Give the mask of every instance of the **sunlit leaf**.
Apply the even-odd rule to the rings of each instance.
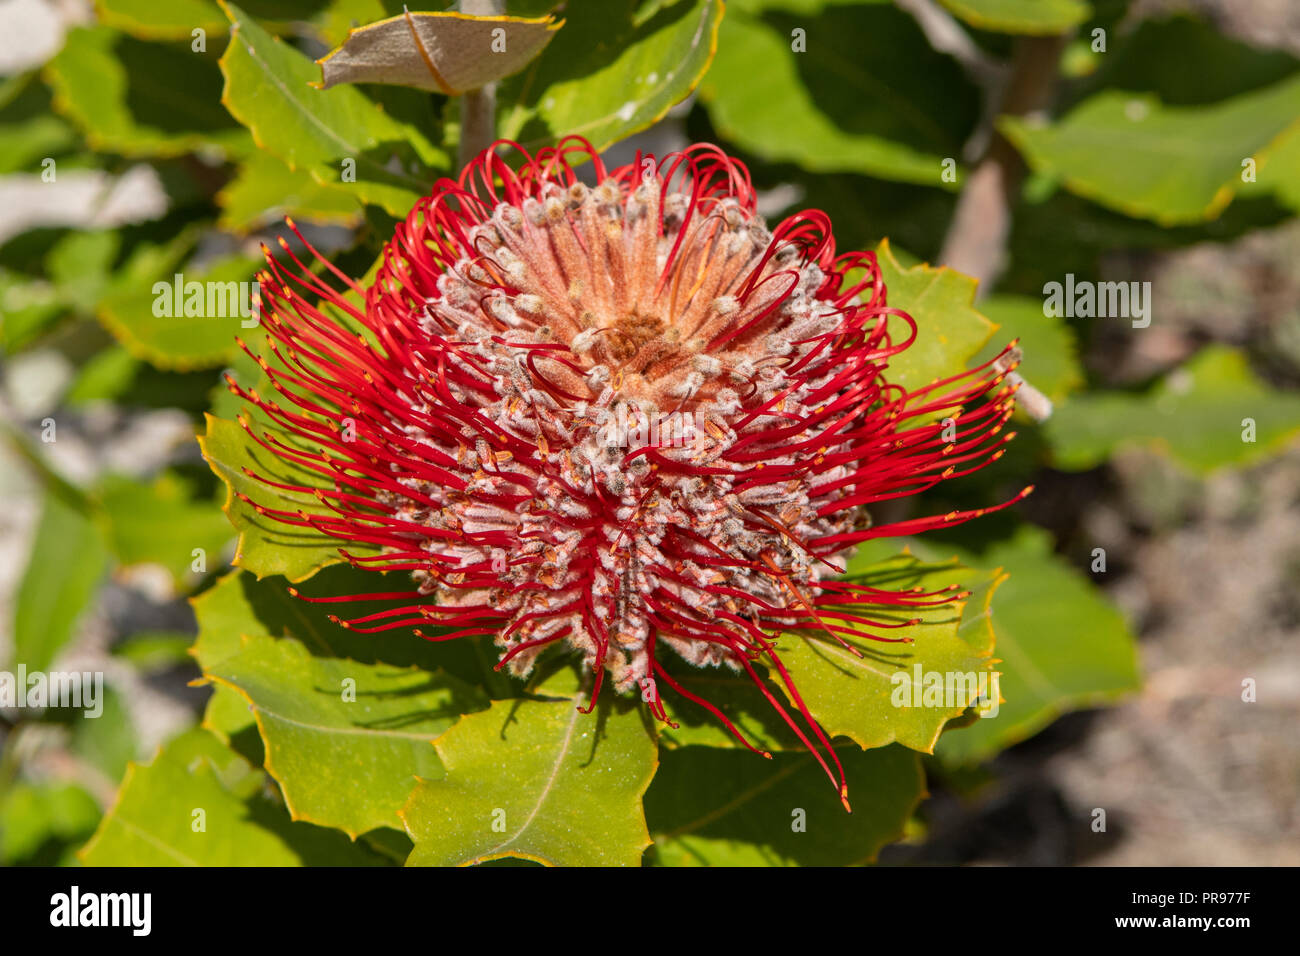
[[[1070,191],[1128,215],[1148,218],[1164,226],[1205,220],[1218,214],[1231,200],[1241,181],[1243,159],[1253,157],[1261,165],[1292,129],[1300,112],[1300,76],[1257,91],[1242,94],[1212,106],[1167,107],[1152,95],[1107,90],[1089,99],[1056,123],[1046,124],[1004,116],[998,126],[1026,156],[1034,169],[1060,179]]]
[[[443,772],[432,744],[433,738],[450,727],[461,714],[482,709],[488,702],[483,694],[442,673],[314,656],[295,640],[245,636],[238,651],[205,670],[205,676],[238,690],[251,706],[264,743],[266,770],[279,782],[292,818],[341,829],[352,837],[382,826],[401,827],[397,814],[415,786],[417,776],[431,780]]]
[[[329,615],[354,616],[374,611],[376,606],[362,602],[312,602],[292,596],[288,582],[279,576],[259,580],[246,571],[235,570],[192,600],[200,634],[191,651],[203,671],[214,671],[242,651],[242,636],[291,637],[314,655],[405,668],[416,666],[430,672],[444,670],[476,688],[486,686],[486,677],[496,656],[480,656],[472,639],[438,643],[422,640],[404,628],[377,634],[363,634],[342,629]],[[400,575],[386,575],[358,570],[346,564],[326,568],[298,587],[306,597],[335,597],[400,587],[407,579]],[[239,738],[240,743],[258,746],[254,717],[247,699],[228,686],[218,684],[207,708],[203,724],[225,739]]]
[[[415,846],[407,865],[465,865],[512,857],[555,865],[638,866],[649,839],[640,801],[657,767],[656,744],[640,709],[604,695],[593,714],[582,714],[575,700],[524,700],[493,703],[489,710],[467,716],[435,742],[447,776],[419,784],[401,814]]]
[[[260,576],[283,575],[293,581],[305,579],[323,567],[345,560],[339,553],[339,542],[312,528],[289,525],[257,511],[259,501],[280,510],[316,515],[328,514],[328,508],[311,493],[272,490],[247,472],[281,483],[309,487],[323,487],[317,474],[260,446],[237,422],[207,416],[207,432],[199,441],[206,461],[230,489],[224,511],[240,534],[233,563]],[[375,553],[375,547],[359,542],[348,545],[350,552],[360,555]],[[249,426],[261,429],[261,425],[254,420]]]
[[[851,580],[890,591],[919,587],[931,593],[957,585],[970,596],[934,607],[870,609],[866,614],[881,622],[906,625],[884,629],[854,624],[856,630],[892,639],[909,638],[912,643],[877,643],[864,636],[846,638],[860,653],[860,657],[824,635],[784,636],[777,650],[806,706],[829,736],[845,735],[863,748],[880,747],[895,741],[920,752],[931,753],[945,723],[993,692],[994,640],[988,612],[993,592],[1006,577],[998,571],[974,570],[953,561],[926,564],[907,554],[883,561],[867,564],[855,559],[848,568]],[[939,692],[930,693],[936,675]]]
[[[364,214],[359,198],[335,187],[320,185],[304,170],[292,170],[272,155],[259,151],[247,159],[240,167],[236,175],[215,197],[222,211],[219,224],[222,228],[241,233],[249,232],[288,216],[304,221],[344,225],[357,225]]]
[[[206,34],[205,41],[223,37],[227,29],[227,21],[216,0],[169,0],[165,5],[149,0],[95,0],[100,21],[133,36],[147,39],[194,40],[194,30],[202,30]],[[291,31],[297,23],[338,4],[332,0],[246,0],[246,10],[273,33]]]
[[[1139,686],[1136,641],[1121,614],[1082,572],[1051,553],[1049,533],[1026,525],[1010,540],[997,542],[981,553],[959,552],[963,562],[1001,568],[1010,575],[992,597],[991,618],[996,641],[1001,705],[961,729],[942,735],[935,752],[946,761],[965,762],[980,760],[1037,732],[1066,711],[1108,703]],[[948,553],[954,549],[923,540],[915,546],[933,555]]]
[[[1074,335],[1063,318],[1044,314],[1043,300],[1018,296],[991,296],[980,303],[981,312],[999,326],[990,342],[973,361],[979,363],[993,359],[1010,340],[1019,339],[1023,360],[1017,370],[1026,380],[1043,393],[1054,403],[1060,403],[1067,395],[1078,390],[1084,383],[1083,371],[1078,360]]]
[[[47,78],[54,91],[56,109],[74,121],[94,148],[129,156],[173,156],[203,148],[244,149],[247,137],[220,107],[220,76],[216,68],[215,53],[193,52],[189,46],[142,42],[103,26],[78,27],[67,33],[63,49],[47,64]]]
[[[716,45],[724,5],[718,0],[669,0],[647,4],[632,0],[570,0],[564,7],[565,25],[544,53],[523,72],[502,83],[498,93],[500,133],[532,150],[566,135],[583,135],[600,150],[656,121],[691,92],[709,67]]]
[[[131,354],[159,368],[182,371],[223,365],[237,351],[237,337],[254,338],[259,334],[259,314],[255,309],[257,286],[254,275],[261,263],[242,255],[231,255],[196,269],[175,267],[177,271],[158,271],[152,278],[117,279],[99,303],[99,319]]]
[[[250,129],[259,146],[285,162],[292,169],[305,169],[317,183],[353,193],[360,201],[379,205],[392,215],[403,218],[418,199],[426,195],[447,164],[447,157],[416,127],[393,118],[354,86],[321,91],[309,85],[318,77],[318,68],[308,58],[265,31],[236,5],[225,5],[235,32],[220,64],[226,83],[222,101],[234,117]]]
[[[888,292],[888,306],[906,311],[917,323],[916,341],[901,354],[890,359],[887,380],[911,390],[929,384],[935,380],[958,374],[989,340],[994,325],[973,306],[977,281],[948,267],[935,268],[924,264],[905,269],[899,265],[887,239],[876,250],[882,277]],[[1000,335],[997,342],[1006,344]]]
[[[192,731],[168,743],[148,765],[130,765],[115,803],[79,857],[88,866],[237,866],[372,865],[383,862],[361,847],[350,843],[344,835],[300,823],[290,824],[282,808],[260,795],[262,775],[205,731]]]

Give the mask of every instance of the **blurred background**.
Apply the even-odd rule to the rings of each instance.
[[[717,52],[695,90],[648,129],[609,132],[613,162],[711,140],[748,162],[769,220],[806,206],[829,211],[841,250],[888,245],[901,264],[949,265],[980,280],[976,308],[1024,345],[1023,376],[1055,405],[1044,423],[1018,415],[1013,450],[993,467],[929,498],[925,513],[1001,500],[1031,481],[1038,491],[1015,510],[914,545],[1011,571],[993,606],[1007,702],[1002,717],[947,734],[928,766],[930,798],[881,863],[1149,865],[1300,865],[1300,372],[1300,4],[1290,0],[1057,0],[1050,2],[733,0],[722,21]],[[210,587],[233,553],[221,486],[193,441],[205,411],[234,416],[219,376],[241,366],[230,325],[183,326],[151,315],[151,283],[176,271],[246,280],[289,211],[312,241],[356,275],[365,273],[395,220],[255,145],[221,103],[225,15],[200,0],[192,8],[125,0],[0,0],[0,647],[0,669],[103,671],[108,689],[102,718],[0,708],[0,864],[70,863],[111,805],[127,765],[199,721],[208,695],[187,652],[197,628],[187,598]],[[245,7],[308,56],[320,56],[360,24],[394,11],[380,0],[285,1]],[[1149,316],[1046,315],[1046,284],[1120,282],[1148,289]],[[394,115],[432,130],[455,116],[445,98],[370,90]],[[609,62],[652,12],[693,2],[609,3]],[[578,24],[597,7],[569,2],[559,11]],[[535,15],[556,3],[510,4],[511,11]]]

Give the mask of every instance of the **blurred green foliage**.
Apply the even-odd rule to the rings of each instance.
[[[0,82],[0,173],[49,191],[91,175],[102,192],[143,166],[164,202],[136,216],[95,218],[107,203],[0,236],[0,335],[9,368],[49,351],[73,368],[49,418],[168,409],[190,421],[218,482],[190,448],[144,478],[111,472],[74,482],[43,446],[44,413],[8,415],[5,452],[40,500],[25,569],[14,592],[6,669],[47,670],[71,650],[105,593],[143,568],[161,567],[168,596],[192,599],[196,624],[110,627],[114,665],[143,680],[178,671],[214,687],[196,723],[148,754],[120,692],[109,694],[102,717],[8,709],[0,722],[0,862],[7,864],[456,864],[510,857],[558,864],[782,865],[863,863],[903,834],[925,791],[924,761],[968,766],[1034,734],[1066,710],[1109,702],[1139,684],[1133,633],[1084,565],[1065,557],[1050,529],[998,520],[943,540],[861,549],[850,573],[907,573],[975,589],[958,618],[916,624],[917,652],[964,669],[1001,672],[1001,714],[989,720],[940,711],[890,723],[888,668],[842,663],[792,644],[787,659],[813,711],[832,733],[852,787],[854,816],[845,816],[820,770],[745,679],[709,674],[697,682],[773,759],[755,758],[689,701],[669,705],[679,725],[652,733],[635,701],[609,699],[590,717],[574,710],[564,671],[528,689],[493,672],[491,642],[427,644],[404,635],[364,641],[333,626],[322,607],[288,598],[289,580],[315,595],[375,590],[321,536],[270,527],[231,492],[254,491],[243,467],[269,467],[241,427],[221,376],[230,367],[248,385],[259,373],[234,342],[261,334],[232,321],[156,312],[156,284],[186,278],[248,283],[260,265],[257,243],[285,236],[284,213],[325,236],[338,264],[355,276],[370,270],[397,220],[452,167],[461,106],[447,97],[365,85],[313,90],[318,58],[356,25],[401,12],[390,0],[249,0],[244,4],[98,0],[96,24],[72,28],[50,61]],[[1053,316],[1042,307],[1044,282],[1103,280],[1103,258],[1226,240],[1288,220],[1300,207],[1300,60],[1233,40],[1187,16],[1129,22],[1123,0],[940,0],[978,54],[1008,70],[1025,42],[1068,33],[1047,115],[1000,116],[990,87],[891,2],[731,0],[570,0],[556,42],[498,91],[498,129],[534,148],[576,131],[604,148],[646,128],[695,91],[674,122],[744,158],[775,213],[814,205],[831,213],[840,249],[877,247],[893,305],[914,314],[922,334],[895,372],[910,388],[988,360],[1013,336],[1026,354],[1020,371],[1057,406],[1046,426],[1026,421],[1008,456],[977,479],[924,496],[918,514],[1006,499],[1034,475],[1102,468],[1118,447],[1139,444],[1198,474],[1254,463],[1276,453],[1300,432],[1300,398],[1283,383],[1263,381],[1241,348],[1212,346],[1145,382],[1109,383],[1080,359],[1111,319]],[[971,140],[1003,134],[1031,173],[1011,200],[1011,232],[996,294],[977,302],[975,279],[917,263],[937,256],[971,169]],[[366,702],[364,727],[338,701],[347,680]],[[500,807],[522,828],[484,831],[483,820]],[[553,2],[509,3],[515,15],[544,15]],[[205,830],[195,830],[190,808],[206,808]],[[792,806],[808,816],[807,832],[792,826]]]

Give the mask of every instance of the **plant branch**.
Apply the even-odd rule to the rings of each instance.
[[[463,169],[474,157],[487,148],[495,141],[496,83],[490,83],[478,89],[466,91],[461,97],[460,110],[461,125],[458,152],[459,167]],[[462,0],[460,7],[462,13],[474,16],[499,16],[505,13],[505,0]]]
[[[986,149],[965,182],[939,257],[942,263],[979,280],[978,296],[985,296],[1003,270],[1011,224],[1011,211],[1025,172],[1024,164],[1015,148],[1000,134],[993,130]],[[1018,41],[1010,77],[992,115],[1022,116],[1041,111],[1050,103],[1054,91],[1059,59],[1067,38],[1062,36],[1026,37]]]
[[[959,23],[946,11],[930,0],[895,0],[896,5],[914,18],[930,44],[936,51],[948,54],[958,61],[973,81],[987,90],[1001,87],[1007,73],[1007,66],[981,50]]]

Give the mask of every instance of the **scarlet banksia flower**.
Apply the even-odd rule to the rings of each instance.
[[[525,676],[548,646],[567,644],[591,671],[590,708],[607,674],[617,692],[640,692],[658,719],[669,721],[657,689],[663,684],[709,710],[743,740],[724,713],[689,690],[662,666],[665,648],[693,664],[745,672],[819,761],[845,798],[844,775],[826,735],[805,706],[774,645],[783,632],[817,636],[860,653],[851,641],[898,642],[899,613],[964,597],[954,590],[893,592],[839,579],[847,551],[859,542],[959,523],[984,512],[958,512],[873,525],[871,507],[976,469],[999,455],[1014,400],[1014,348],[974,370],[910,391],[890,381],[890,361],[913,345],[918,327],[906,313],[890,306],[874,253],[836,254],[829,218],[820,211],[802,212],[769,229],[757,213],[746,167],[709,144],[608,171],[587,142],[570,138],[513,168],[493,148],[416,205],[387,246],[374,284],[363,290],[327,262],[325,266],[365,299],[361,311],[292,255],[296,271],[272,259],[261,279],[269,361],[260,359],[279,397],[231,386],[293,441],[242,420],[263,447],[320,479],[311,489],[255,474],[273,491],[313,492],[324,506],[314,514],[259,501],[260,513],[337,538],[343,555],[360,567],[411,572],[419,587],[361,596],[397,604],[341,624],[361,632],[411,627],[431,641],[492,633],[510,672]],[[361,332],[329,317],[313,299],[347,313]],[[784,684],[786,706],[764,678]],[[590,183],[574,167],[588,158]]]

